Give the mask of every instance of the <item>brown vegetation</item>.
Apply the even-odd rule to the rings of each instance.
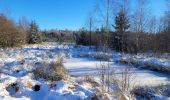
[[[37,67],[33,72],[36,79],[41,78],[43,78],[49,81],[58,81],[64,79],[66,79],[68,76],[68,72],[64,67],[62,63],[61,59],[57,59],[56,62],[52,62],[51,64],[43,64],[43,66]]]
[[[0,47],[9,47],[20,46],[20,45],[25,43],[26,37],[26,33],[25,35],[24,31],[21,30],[20,27],[17,26],[13,21],[8,19],[8,18],[3,15],[0,15]]]

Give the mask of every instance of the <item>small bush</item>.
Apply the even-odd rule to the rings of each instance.
[[[45,63],[45,66],[41,67],[37,67],[33,72],[36,79],[41,78],[43,78],[49,81],[58,81],[64,79],[66,79],[68,75],[68,72],[64,67],[62,63],[62,59],[61,61],[62,58],[58,58],[56,62],[51,62],[53,63],[46,65]]]
[[[56,74],[55,70],[46,70],[46,68],[44,67],[39,67],[41,68],[36,68],[34,71],[34,75],[36,79],[41,78],[43,78],[49,81],[53,80],[54,81],[58,81],[63,79],[63,77],[57,73]],[[50,72],[51,71],[53,72]]]
[[[143,62],[136,60],[132,58],[126,59],[121,58],[120,60],[119,58],[119,62],[125,64],[133,64],[131,65],[138,67],[136,66],[141,67],[147,69],[154,70],[152,71],[162,72],[169,73],[170,72],[170,68],[168,65],[167,67],[160,64],[156,64],[152,62]]]
[[[91,76],[87,75],[86,74],[85,79],[84,81],[89,83],[94,87],[99,87],[101,85],[99,83],[94,80]]]
[[[91,55],[93,56],[93,57],[98,60],[106,60],[106,61],[110,59],[111,57],[112,59],[112,55],[107,54],[103,53],[96,53]]]
[[[153,91],[151,88],[147,87],[137,87],[135,88],[131,91],[132,96],[133,95],[135,96],[133,97],[140,98],[146,98],[144,99],[149,98],[149,99],[153,98],[153,93],[152,95]]]
[[[170,88],[169,90],[170,86],[170,85],[161,85],[157,86],[151,87],[146,86],[140,87],[135,87],[132,91],[131,89],[131,94],[138,99],[138,98],[143,99],[147,99],[151,100],[151,99],[155,98],[156,95],[160,95],[170,97]]]

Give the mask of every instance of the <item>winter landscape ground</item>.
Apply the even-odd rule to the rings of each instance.
[[[170,0],[0,0],[0,100],[170,100]]]
[[[135,98],[129,94],[131,90],[135,87],[148,87],[165,86],[167,90],[170,80],[170,74],[157,71],[153,71],[149,69],[145,68],[139,68],[139,66],[136,67],[132,65],[124,64],[119,61],[122,57],[122,54],[112,51],[106,54],[103,52],[96,51],[94,47],[85,46],[81,46],[73,44],[46,43],[41,43],[43,44],[29,45],[24,46],[21,48],[16,48],[0,49],[0,68],[1,66],[0,73],[0,100],[13,100],[17,99],[24,100],[70,100],[97,100],[96,97],[100,100],[100,99],[105,100],[130,100]],[[54,61],[60,57],[64,58],[62,62],[65,68],[68,70],[69,76],[68,78],[53,82],[44,80],[43,78],[35,79],[33,73],[33,69],[34,71],[37,67],[41,67],[45,63],[49,63]],[[130,88],[127,92],[122,92],[121,87],[113,82],[111,76],[110,77],[109,85],[105,84],[105,89],[109,87],[109,92],[105,91],[102,91],[102,82],[100,78],[101,73],[99,73],[100,71],[101,64],[108,64],[109,62],[110,67],[106,67],[110,74],[114,74],[114,76],[121,77],[121,73],[128,65],[129,70],[128,74],[131,74],[130,81]],[[170,60],[165,58],[153,58],[143,57],[140,54],[139,60],[145,62],[143,61],[148,61],[148,63],[152,63],[162,65],[165,67],[170,67]],[[165,91],[160,91],[160,92],[148,94],[151,95],[153,100],[170,100],[169,93],[161,93]],[[101,59],[97,59],[96,55],[109,55],[109,61]],[[40,91],[35,91],[32,87],[36,85],[40,85]],[[17,83],[17,91],[16,88],[14,83]],[[9,87],[11,83],[14,86]],[[123,58],[128,57],[126,54]]]

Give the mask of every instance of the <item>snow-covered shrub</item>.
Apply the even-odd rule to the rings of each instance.
[[[33,72],[36,79],[41,78],[43,78],[47,80],[54,81],[58,81],[64,79],[68,77],[68,73],[66,69],[64,67],[62,63],[62,58],[58,58],[56,61],[49,64],[44,64],[44,66],[42,67],[37,67]]]
[[[50,80],[54,81],[58,81],[63,79],[62,75],[59,74],[54,71],[56,70],[46,70],[46,68],[40,67],[42,68],[38,68],[34,71],[34,75],[36,79],[40,78],[44,78],[44,79],[49,80],[52,81]],[[50,72],[51,71],[53,72]]]
[[[136,61],[135,58],[131,57],[133,56],[130,56],[126,57],[121,57],[119,58],[119,62],[125,64],[130,64],[136,66],[141,66],[138,64],[140,63]]]
[[[135,87],[135,88],[131,90],[131,94],[138,100],[138,99],[141,100],[145,99],[152,100],[153,99],[154,100],[158,100],[156,99],[158,95],[168,97],[170,97],[170,85],[160,85],[158,86],[151,87],[147,86],[139,87]]]
[[[147,87],[138,87],[134,88],[131,92],[131,93],[135,98],[140,100],[145,99],[152,100],[150,99],[154,98],[154,97],[153,93],[152,95],[153,91],[151,88]]]
[[[109,96],[105,93],[98,92],[94,93],[91,97],[90,100],[111,100],[107,97]],[[121,100],[122,100],[122,99],[121,98]]]
[[[95,80],[92,76],[86,75],[84,78],[84,82],[88,82],[89,83],[94,87],[99,87],[101,85],[99,83],[95,81]]]
[[[170,97],[170,85],[161,85],[154,87],[154,88],[157,94],[165,96]]]
[[[152,70],[154,71],[163,72],[169,73],[170,71],[170,66],[168,65],[169,61],[168,60],[162,61],[160,59],[156,58],[140,58],[139,56],[139,58],[135,56],[130,56],[128,57],[121,57],[119,60],[120,63],[134,65],[132,66],[140,67]]]
[[[103,53],[102,53],[98,52],[100,53],[95,53],[91,54],[92,57],[98,60],[106,60],[106,61],[112,58],[112,55],[111,54]]]
[[[160,64],[156,64],[156,62],[145,62],[144,65],[145,66],[154,71],[162,72],[166,72],[169,73],[170,71],[170,66],[164,66]]]
[[[109,60],[111,57],[112,56],[106,55],[95,55],[94,57],[99,60]]]

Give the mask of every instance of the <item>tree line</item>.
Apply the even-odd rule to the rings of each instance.
[[[170,52],[170,6],[167,6],[168,9],[167,9],[162,17],[158,18],[154,16],[149,16],[153,14],[152,13],[148,11],[148,9],[146,5],[148,5],[150,0],[137,0],[136,7],[131,9],[133,9],[133,13],[130,9],[130,3],[129,5],[130,0],[122,0],[118,1],[114,0],[104,0],[106,5],[104,10],[104,16],[102,20],[101,19],[100,16],[88,16],[90,20],[87,21],[88,26],[87,28],[83,28],[79,30],[76,40],[76,44],[88,45],[105,46],[113,49],[118,51],[122,51],[130,53],[149,52],[162,53],[166,52]],[[98,27],[98,21],[95,20],[101,20],[102,24],[100,28],[95,28]],[[102,13],[99,10],[98,12]],[[97,24],[96,26],[94,25]]]
[[[40,43],[42,42],[41,35],[40,30],[39,32],[38,26],[35,21],[28,22],[25,18],[22,18],[18,23],[9,18],[3,14],[0,14],[0,47],[13,47],[20,46],[27,43],[28,44]]]
[[[111,48],[118,51],[122,51],[130,53],[147,52],[151,52],[160,53],[170,52],[170,6],[167,6],[167,9],[162,17],[156,18],[156,16],[152,16],[152,13],[148,11],[147,5],[148,5],[150,0],[137,0],[135,4],[137,6],[132,8],[131,9],[130,0],[103,0],[102,4],[105,7],[95,7],[95,10],[90,13],[86,22],[86,27],[81,28],[77,31],[51,29],[53,30],[40,30],[37,23],[34,21],[29,21],[24,17],[19,20],[19,22],[15,22],[15,21],[7,17],[3,14],[0,14],[0,47],[10,47],[19,46],[23,44],[28,44],[46,42],[70,42],[75,43],[79,45],[93,45],[99,48]]]

